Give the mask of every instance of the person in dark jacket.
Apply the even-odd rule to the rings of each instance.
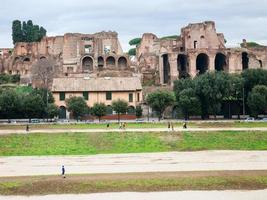
[[[65,178],[66,178],[65,173],[65,168],[63,164],[62,169],[62,177]]]

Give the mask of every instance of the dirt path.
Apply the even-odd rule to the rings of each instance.
[[[118,129],[35,129],[30,131],[29,133],[52,133],[73,132],[86,132],[90,133],[105,132],[126,132],[124,131],[131,132],[166,132],[170,131],[166,128],[143,128],[133,129],[129,128],[124,130]],[[200,132],[205,131],[203,132],[212,131],[267,131],[267,127],[263,127],[245,128],[234,128],[228,127],[222,128],[224,127],[220,127],[218,128],[190,128],[186,129],[180,128],[175,128],[176,133],[177,132],[186,132],[184,131],[193,132]],[[26,130],[20,129],[22,130],[16,130],[8,129],[6,130],[0,130],[0,135],[12,134],[16,133],[17,134],[27,134]]]
[[[37,196],[32,196],[28,197],[24,196],[0,196],[0,200],[59,200],[57,199],[66,200],[89,200],[87,199],[94,200],[104,200],[108,199],[117,200],[126,200],[124,199],[131,200],[167,200],[165,199],[172,200],[191,200],[195,199],[200,200],[215,200],[213,199],[220,200],[267,200],[267,190],[259,190],[257,191],[193,191],[171,192],[161,192],[139,193],[132,192],[114,193],[102,193],[94,194],[72,195],[59,195]]]
[[[96,155],[90,156],[53,156],[9,157],[0,157],[0,177],[9,176],[21,176],[44,175],[53,175],[61,173],[61,165],[65,165],[67,175],[68,174],[87,174],[110,173],[146,172],[160,172],[183,171],[206,171],[243,170],[267,170],[267,151],[200,151],[198,152],[178,152],[156,153],[124,154]]]

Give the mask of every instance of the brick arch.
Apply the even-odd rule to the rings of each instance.
[[[90,56],[84,56],[81,61],[82,69],[83,72],[93,71],[94,61],[94,59]]]

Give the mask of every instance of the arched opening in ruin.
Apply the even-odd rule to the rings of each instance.
[[[163,82],[164,84],[168,84],[170,80],[170,66],[168,56],[169,55],[166,54],[162,55],[163,61]]]
[[[108,68],[115,68],[115,58],[113,56],[109,56],[106,60],[106,64]]]
[[[260,69],[261,68],[263,67],[262,60],[259,60]]]
[[[40,59],[41,60],[45,60],[47,58],[45,56],[41,56]]]
[[[244,70],[249,68],[249,60],[248,53],[247,52],[243,52],[242,55],[242,69]]]
[[[118,67],[122,69],[127,68],[127,59],[124,57],[120,57],[118,60]]]
[[[226,69],[227,64],[226,60],[226,56],[225,55],[221,53],[217,53],[215,59],[215,70],[218,71],[222,71]]]
[[[104,60],[102,56],[99,56],[98,59],[98,68],[100,68],[100,69],[104,67]]]
[[[64,106],[60,106],[59,111],[59,119],[66,119],[66,108]]]
[[[177,69],[179,73],[179,78],[187,78],[189,76],[187,70],[188,72],[187,68],[187,65],[188,61],[187,56],[183,54],[179,54],[177,60]]]
[[[202,53],[198,55],[196,61],[196,68],[198,72],[198,74],[202,74],[206,72],[208,70],[209,64],[209,57],[204,53]]]
[[[14,64],[18,63],[20,60],[20,58],[19,57],[15,57],[13,63]]]
[[[26,63],[30,62],[30,58],[27,57],[23,59],[24,64],[26,61]]]
[[[87,56],[83,58],[82,63],[82,67],[83,71],[93,71],[93,59],[91,57]]]

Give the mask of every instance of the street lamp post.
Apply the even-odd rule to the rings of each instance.
[[[245,116],[245,87],[243,85],[243,116]]]

